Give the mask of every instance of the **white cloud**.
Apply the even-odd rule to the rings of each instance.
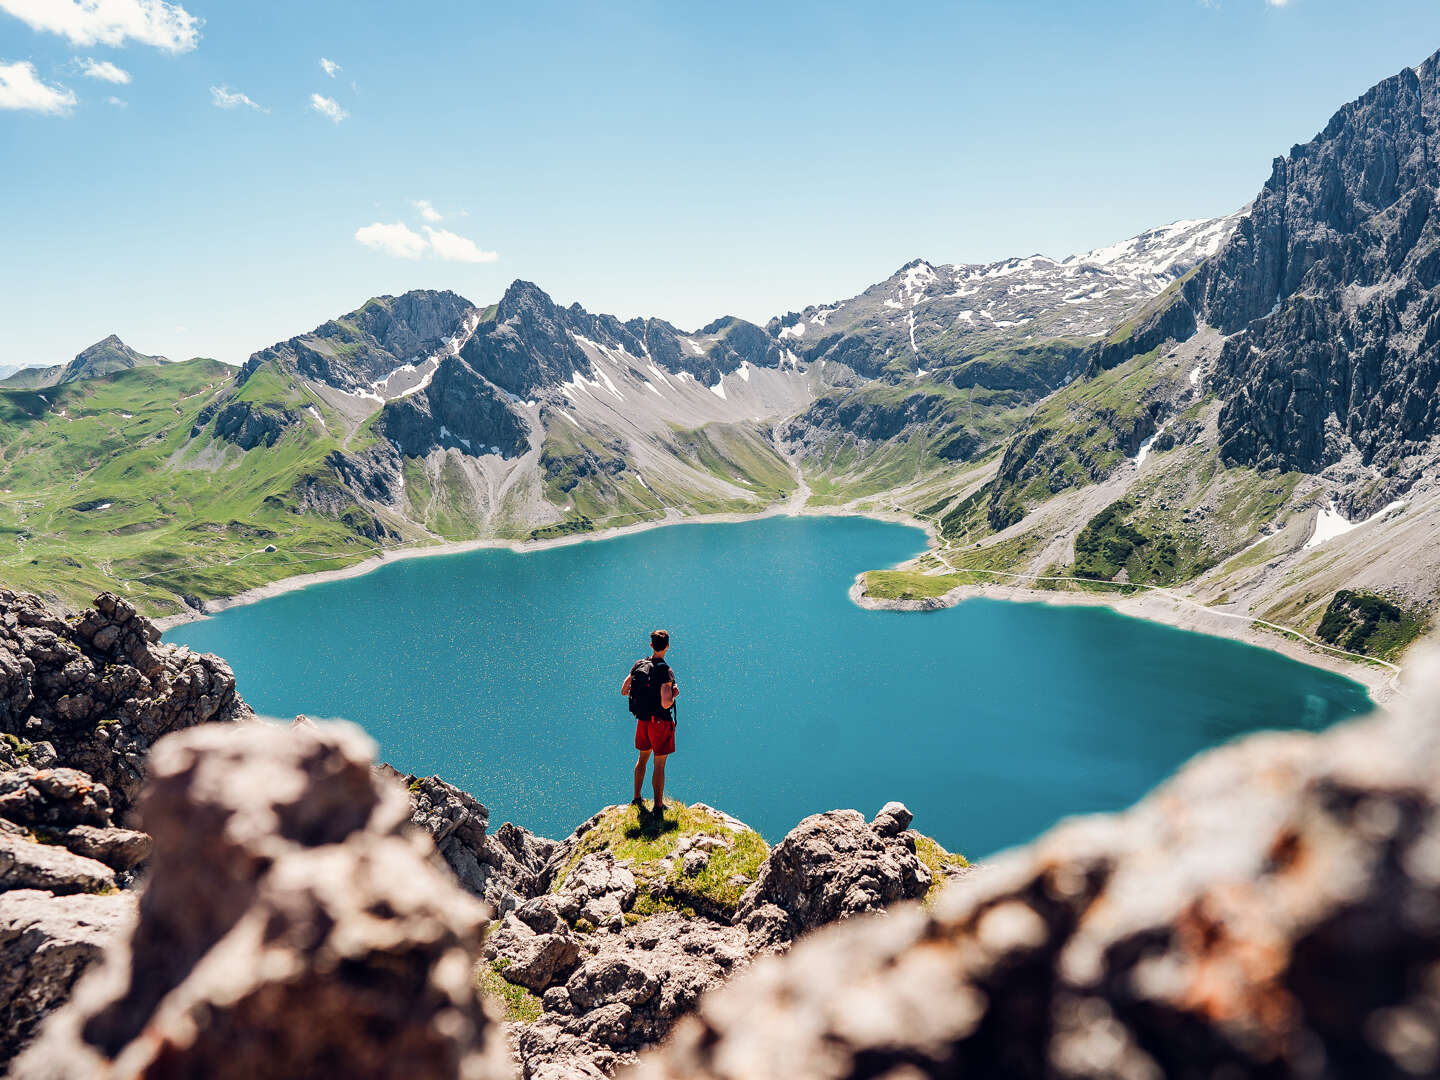
[[[319,61],[320,66],[329,77],[334,78],[338,71],[343,70],[340,65],[326,58],[322,57]]]
[[[414,200],[413,204],[417,209],[422,219],[427,222],[436,223],[442,220],[443,216],[426,200]]]
[[[175,54],[196,48],[202,21],[179,5],[161,0],[0,0],[0,9],[22,20],[35,30],[61,34],[80,47],[98,44],[120,46],[130,39]]]
[[[97,61],[92,58],[77,58],[77,62],[80,66],[81,72],[84,76],[120,85],[128,84],[132,81],[130,74],[109,61]]]
[[[427,225],[424,229],[429,238],[431,246],[436,256],[442,260],[475,263],[489,263],[497,261],[499,257],[498,252],[481,250],[473,241],[449,231],[433,228]]]
[[[110,96],[106,98],[106,102],[111,105],[116,107],[123,108],[128,107],[128,102],[115,96]]]
[[[266,111],[244,93],[232,90],[227,87],[212,86],[210,90],[213,104],[218,108],[231,109],[243,106],[260,111]]]
[[[0,109],[33,111],[52,115],[65,114],[75,105],[76,99],[73,92],[61,86],[48,85],[39,79],[33,64],[27,61],[8,64],[0,63]]]
[[[357,241],[370,248],[394,256],[413,260],[420,258],[428,245],[425,238],[414,232],[402,223],[385,224],[377,222],[359,229],[354,234]]]
[[[348,111],[341,107],[338,102],[331,98],[326,97],[317,93],[312,93],[310,100],[310,108],[338,124],[349,116]]]

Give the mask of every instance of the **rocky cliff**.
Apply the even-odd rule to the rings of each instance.
[[[1227,402],[1220,416],[1220,445],[1225,458],[1243,463],[1317,471],[1349,455],[1387,478],[1370,498],[1378,505],[1408,486],[1433,459],[1440,422],[1435,403],[1440,374],[1440,221],[1435,202],[1440,180],[1440,60],[1439,53],[1416,68],[1403,71],[1341,109],[1315,139],[1276,161],[1271,176],[1230,241],[1202,271],[1195,297],[1203,319],[1230,335],[1217,366],[1215,386]]]
[[[413,290],[399,296],[374,297],[358,309],[297,336],[254,353],[243,366],[237,381],[241,385],[267,365],[274,365],[347,391],[364,391],[406,365],[442,351],[446,342],[461,333],[465,318],[474,310],[469,301],[450,291]]]
[[[234,677],[223,661],[158,642],[159,633],[125,601],[107,593],[97,598],[93,608],[67,619],[31,596],[0,589],[0,1063],[10,1058],[46,1013],[64,1001],[82,971],[126,930],[135,910],[135,873],[151,855],[151,837],[135,828],[134,804],[146,775],[150,748],[164,735],[206,722],[248,720],[252,715],[235,692]]]

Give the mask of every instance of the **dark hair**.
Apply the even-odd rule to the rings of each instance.
[[[653,631],[650,636],[650,642],[653,650],[657,652],[661,651],[667,648],[669,644],[669,636],[668,631],[662,629]]]

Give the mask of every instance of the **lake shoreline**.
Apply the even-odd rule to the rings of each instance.
[[[1144,619],[1180,629],[1222,637],[1269,650],[1351,680],[1365,687],[1378,706],[1397,697],[1396,676],[1384,669],[1339,657],[1238,620],[1205,617],[1204,611],[1152,593],[1112,596],[1053,591],[1004,584],[961,586],[938,598],[913,601],[878,599],[863,594],[863,573],[850,588],[850,600],[866,610],[921,612],[948,608],[973,597],[1064,606],[1109,607],[1128,617]],[[162,632],[227,610],[324,583],[363,576],[397,561],[497,549],[526,554],[579,544],[610,540],[675,525],[736,524],[779,516],[860,517],[917,528],[925,533],[929,549],[937,544],[933,525],[900,512],[855,510],[843,506],[813,507],[804,505],[801,493],[758,511],[687,516],[671,513],[658,520],[541,540],[482,539],[440,543],[383,552],[340,569],[290,575],[231,596],[206,601],[201,611],[192,610],[152,620]]]
[[[675,525],[736,524],[780,516],[861,517],[921,529],[926,535],[928,547],[935,544],[934,526],[895,512],[857,511],[839,507],[805,507],[792,497],[755,512],[734,512],[689,516],[672,513],[658,520],[540,540],[483,539],[447,542],[384,551],[341,569],[294,574],[229,596],[205,601],[201,610],[193,609],[151,620],[162,632],[227,610],[324,583],[363,576],[389,564],[410,559],[454,555],[483,550],[507,550],[517,554],[528,554],[584,543],[607,541]]]
[[[1304,664],[1344,677],[1364,687],[1377,706],[1386,704],[1399,696],[1397,673],[1371,664],[1349,660],[1276,633],[1256,628],[1252,622],[1225,617],[1192,604],[1151,592],[1115,595],[1048,590],[1008,584],[962,585],[939,597],[917,600],[880,599],[864,594],[862,573],[850,587],[850,598],[857,606],[874,611],[925,612],[943,610],[976,598],[1057,606],[1105,607],[1125,616],[1159,623],[1178,629],[1232,640],[1280,654]]]

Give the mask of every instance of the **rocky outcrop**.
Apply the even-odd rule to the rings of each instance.
[[[260,447],[273,447],[287,429],[299,422],[300,417],[289,409],[273,404],[259,404],[247,401],[235,401],[218,408],[214,417],[214,435],[248,451]]]
[[[236,383],[243,386],[254,373],[269,363],[348,392],[369,391],[375,382],[384,379],[401,366],[421,360],[446,349],[447,342],[463,336],[466,317],[473,316],[473,306],[461,296],[450,291],[414,290],[400,295],[373,298],[356,311],[318,326],[315,330],[253,353],[241,370]]]
[[[67,767],[80,770],[103,787],[117,820],[124,824],[143,778],[145,761],[152,744],[166,733],[206,722],[246,719],[253,715],[236,693],[232,670],[220,659],[159,642],[160,632],[129,603],[108,592],[97,597],[94,607],[68,621],[34,596],[0,589],[0,733],[34,746],[44,745]]]
[[[80,975],[127,924],[136,903],[129,889],[152,850],[149,834],[115,824],[130,817],[152,744],[166,733],[206,722],[249,718],[251,714],[234,690],[234,678],[224,662],[160,643],[154,627],[125,602],[107,593],[98,597],[94,608],[72,618],[62,617],[33,596],[0,591],[0,1065],[30,1038],[41,1016],[64,1000]]]
[[[282,728],[204,727],[169,738],[156,749],[141,813],[154,833],[155,851],[133,934],[82,985],[14,1065],[15,1078],[111,1077],[165,1074],[230,1078],[276,1076],[462,1077],[480,1080],[512,1074],[501,1032],[485,1012],[471,969],[486,920],[485,908],[429,862],[430,842],[409,826],[410,807],[404,789],[371,773],[369,740],[345,726]]]
[[[1324,735],[1265,733],[1202,755],[1130,812],[1076,820],[969,876],[926,909],[910,908],[820,931],[779,959],[766,959],[709,998],[637,1075],[642,1080],[819,1080],[881,1077],[1002,1076],[1011,1078],[1188,1077],[1414,1077],[1440,1074],[1440,1001],[1434,979],[1440,952],[1440,666],[1433,657],[1401,712],[1351,723]]]
[[[870,824],[856,811],[838,811],[805,820],[771,852],[746,825],[704,804],[672,807],[669,823],[638,815],[631,807],[611,807],[594,816],[554,849],[534,895],[512,909],[485,942],[484,960],[495,977],[526,991],[534,1016],[511,1027],[526,1079],[606,1076],[661,1039],[695,1003],[759,953],[782,951],[798,936],[825,923],[926,894],[932,876],[917,856],[908,810],[892,802]],[[637,843],[642,854],[616,858],[616,848],[634,853]]]
[[[1214,384],[1226,404],[1220,418],[1221,453],[1231,462],[1316,472],[1351,453],[1385,479],[1373,496],[1377,507],[1412,481],[1435,460],[1431,442],[1440,432],[1440,297],[1440,216],[1435,201],[1440,179],[1440,57],[1438,53],[1417,68],[1401,71],[1340,110],[1316,138],[1276,160],[1271,177],[1226,247],[1201,271],[1196,301],[1206,321],[1232,335],[1220,357]]]
[[[741,899],[736,919],[751,929],[758,938],[751,947],[771,949],[820,926],[926,895],[932,884],[932,874],[917,856],[914,836],[907,831],[913,815],[900,803],[889,803],[869,825],[856,810],[831,811],[806,818],[777,845],[761,867],[758,878]]]
[[[71,895],[59,901],[49,892],[24,889],[0,892],[0,1065],[10,1060],[33,1033],[40,1020],[67,1000],[78,977],[112,945],[122,940],[134,918],[135,894],[120,892],[104,895]]]
[[[439,778],[404,775],[384,764],[376,770],[406,787],[411,797],[411,822],[429,835],[439,855],[467,892],[488,902],[497,914],[503,915],[545,891],[545,868],[559,844],[507,822],[493,835],[488,834],[489,811],[470,795]]]

